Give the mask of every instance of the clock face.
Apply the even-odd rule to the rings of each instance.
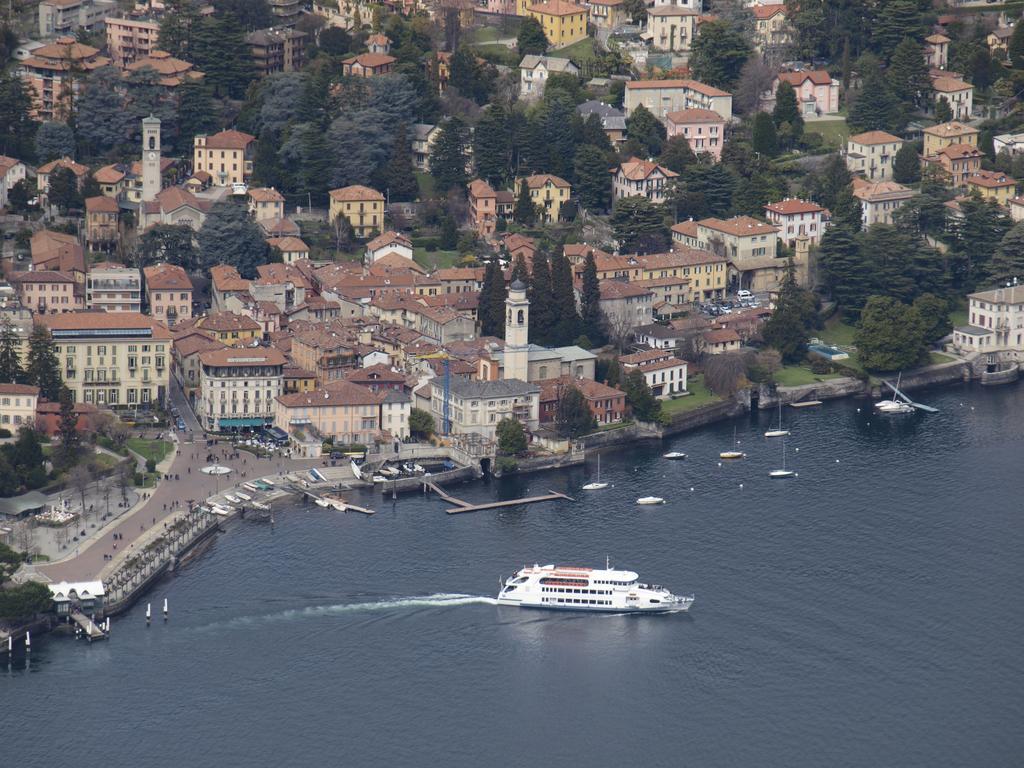
[[[148,157],[151,161],[152,160],[156,159],[157,155],[156,152],[151,151],[148,153]]]

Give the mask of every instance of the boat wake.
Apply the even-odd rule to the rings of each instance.
[[[262,623],[271,623],[292,621],[302,619],[362,612],[385,611],[408,609],[445,608],[477,604],[484,605],[497,605],[497,600],[491,597],[460,594],[440,593],[426,596],[404,597],[375,601],[313,606],[285,610],[277,613],[255,616],[239,617],[216,623],[217,627],[239,627]]]

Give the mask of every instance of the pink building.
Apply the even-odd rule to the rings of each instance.
[[[84,292],[81,287],[70,274],[63,272],[42,270],[17,273],[11,280],[16,287],[19,298],[24,307],[37,314],[51,314],[85,309]]]
[[[798,236],[807,236],[812,244],[818,244],[827,225],[826,221],[827,211],[816,203],[797,199],[788,199],[765,206],[766,217],[769,222],[780,228],[779,238],[792,248]]]
[[[773,84],[770,98],[765,100],[766,109],[774,107],[775,95],[781,82],[785,81],[791,84],[796,92],[802,115],[806,116],[839,113],[839,83],[833,80],[826,70],[809,70],[811,71],[780,72]]]
[[[691,148],[695,154],[706,153],[711,154],[716,161],[720,160],[724,138],[725,120],[714,110],[692,108],[666,114],[667,136],[672,137],[681,135],[686,137]]]

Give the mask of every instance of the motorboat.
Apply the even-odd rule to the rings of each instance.
[[[778,405],[779,407],[779,421],[777,429],[770,429],[763,434],[767,438],[785,437],[790,435],[790,431],[783,426],[782,409],[782,402],[780,397]]]
[[[389,478],[382,475],[373,475],[372,478],[373,483],[383,483],[387,482]]]
[[[608,487],[609,483],[600,481],[600,453],[598,456],[597,479],[595,482],[588,483],[582,487],[582,490],[592,491],[604,489]]]
[[[266,511],[270,510],[272,508],[267,504],[256,501],[251,502],[251,506],[259,510]]]
[[[681,460],[686,458],[687,454],[682,452],[676,451],[671,451],[663,454],[663,458],[671,460]]]
[[[720,452],[719,457],[721,459],[732,460],[736,460],[745,458],[746,454],[741,451],[732,450]]]
[[[225,494],[224,497],[227,501],[233,504],[239,504],[241,500],[238,498],[232,495]]]
[[[353,459],[350,463],[351,469],[355,478],[358,480],[362,480],[363,476],[362,472],[358,464]]]
[[[625,613],[668,613],[688,611],[694,601],[694,596],[680,596],[657,584],[640,583],[636,572],[609,568],[598,569],[549,565],[543,566],[536,565],[520,569],[508,579],[500,580],[501,588],[497,598],[498,604],[528,608]]]
[[[234,495],[238,498],[242,500],[247,502],[252,500],[252,496],[251,496],[240,491],[236,491]]]
[[[647,496],[638,498],[636,503],[639,505],[659,505],[665,503],[665,499],[661,497],[655,496]]]
[[[326,508],[330,505],[328,501],[322,498],[315,499],[315,505]]]

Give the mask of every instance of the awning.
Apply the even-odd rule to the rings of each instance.
[[[221,418],[218,422],[220,428],[245,427],[262,427],[268,422],[261,418]]]

